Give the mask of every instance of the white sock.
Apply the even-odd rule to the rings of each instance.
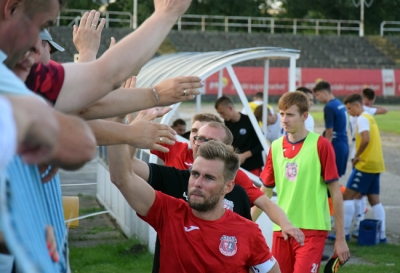
[[[344,208],[344,225],[345,235],[348,235],[350,232],[350,228],[355,209],[354,200],[346,200],[343,202]]]
[[[381,239],[382,239],[386,238],[385,227],[385,211],[381,203],[374,205],[372,208],[374,214],[374,218],[381,221]]]
[[[363,196],[361,200],[361,216],[360,221],[364,219],[365,218],[367,203],[367,196]]]
[[[354,219],[355,221],[359,221],[359,219],[363,216],[361,215],[365,212],[362,210],[362,199],[356,199],[354,200],[355,208]]]

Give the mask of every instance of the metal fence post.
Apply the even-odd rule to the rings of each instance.
[[[384,36],[384,26],[386,23],[386,21],[383,21],[380,25],[380,36],[384,37],[382,36]]]
[[[274,34],[274,19],[271,19],[270,22],[271,30],[271,34]]]
[[[201,19],[201,31],[204,32],[205,32],[205,16],[202,16]]]
[[[229,20],[227,16],[225,18],[225,32],[228,32],[229,30],[228,24]]]
[[[110,13],[106,12],[106,28],[109,28],[109,14]]]
[[[297,19],[294,19],[293,24],[293,34],[296,35],[297,33]]]
[[[250,16],[248,19],[248,33],[251,33],[252,29],[251,28],[252,19]]]
[[[337,36],[340,36],[341,34],[341,23],[342,22],[338,21],[337,28]]]
[[[319,35],[319,20],[316,20],[316,25],[315,34],[318,35]]]
[[[182,17],[179,17],[178,22],[178,31],[181,31],[182,25],[182,21],[181,23]]]

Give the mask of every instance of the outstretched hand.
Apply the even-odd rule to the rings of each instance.
[[[175,20],[186,12],[189,7],[191,3],[191,0],[154,0],[155,13],[161,13],[170,17],[172,18],[170,19],[175,21]]]
[[[90,61],[95,60],[100,46],[101,34],[105,24],[105,18],[101,19],[99,24],[100,13],[94,10],[89,12],[85,12],[80,21],[79,27],[74,24],[73,33],[73,42],[76,48],[80,55],[80,61]]]
[[[159,105],[164,106],[170,105],[179,102],[188,101],[194,99],[196,94],[197,95],[201,93],[196,89],[203,87],[204,85],[200,78],[196,76],[180,76],[175,78],[166,79],[154,86],[158,94],[159,98]]]
[[[160,151],[161,152],[167,152],[170,150],[168,148],[163,146],[162,144],[173,145],[175,142],[175,138],[176,132],[169,126],[164,124],[160,124],[152,122],[155,118],[163,116],[172,109],[168,107],[164,108],[160,107],[158,108],[154,108],[141,111],[138,115],[134,118],[131,114],[126,116],[130,128],[135,131],[135,143],[133,146],[137,148],[142,148]]]

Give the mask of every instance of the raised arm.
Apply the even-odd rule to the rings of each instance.
[[[132,167],[130,153],[127,145],[116,145],[108,147],[109,171],[111,180],[121,192],[131,207],[140,215],[146,217],[155,199],[155,192],[153,188],[135,173]]]
[[[120,88],[108,94],[104,97],[90,106],[77,112],[78,115],[85,119],[95,119],[112,117],[124,115],[137,111],[150,108],[157,106],[167,106],[178,102],[192,100],[194,96],[185,96],[183,91],[190,92],[197,92],[196,88],[202,88],[203,84],[198,77],[193,76],[181,77],[166,79],[154,86],[158,96],[158,102],[156,99],[153,88],[135,88],[130,86],[129,88]]]
[[[145,21],[138,29],[120,41],[95,61],[87,63],[81,63],[67,64],[63,65],[65,70],[65,80],[55,107],[64,112],[72,112],[88,106],[106,95],[110,91],[118,88],[126,79],[132,75],[137,75],[140,69],[154,54],[178,18],[186,11],[190,4],[191,0],[154,0],[155,10],[152,16]],[[195,95],[199,93],[188,92],[188,95]]]

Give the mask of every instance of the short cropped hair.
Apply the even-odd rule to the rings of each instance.
[[[48,5],[50,0],[26,0],[24,1],[25,7],[25,11],[28,16],[32,18],[39,10],[39,9],[44,7]],[[58,2],[60,6],[60,11],[63,9],[66,4],[67,0],[58,0]]]
[[[223,122],[219,117],[214,114],[210,113],[201,113],[197,114],[193,117],[192,124],[197,121],[202,122],[214,122],[223,123]]]
[[[368,99],[369,100],[374,100],[375,98],[375,93],[372,89],[368,88],[366,88],[362,90],[362,95]]]
[[[329,83],[325,81],[321,81],[317,83],[313,90],[315,92],[317,92],[325,90],[329,93],[331,93],[331,87]]]
[[[185,125],[186,127],[186,122],[182,119],[177,119],[173,122],[172,127],[176,127],[180,125]]]
[[[254,97],[257,98],[263,99],[263,92],[259,92],[255,93]]]
[[[300,114],[302,114],[309,111],[309,103],[308,99],[305,94],[299,91],[293,91],[295,92],[290,92],[286,93],[280,98],[278,102],[278,106],[280,110],[285,110],[289,108],[293,105],[295,105],[298,107]]]
[[[211,121],[213,122],[209,122],[203,126],[209,126],[215,128],[220,128],[224,130],[225,132],[225,136],[223,140],[222,140],[224,144],[229,145],[231,145],[233,142],[233,136],[229,128],[222,123]]]
[[[349,103],[351,104],[357,102],[361,105],[362,105],[362,96],[359,94],[354,93],[354,94],[349,95],[345,97],[344,102],[345,105]]]
[[[223,174],[224,178],[224,182],[226,182],[234,179],[239,168],[239,158],[233,147],[229,145],[226,145],[222,143],[217,141],[212,140],[205,143],[200,146],[197,153],[195,158],[200,157],[209,160],[213,160],[218,159],[224,162],[224,169]]]
[[[225,96],[223,96],[218,99],[217,100],[215,103],[215,109],[216,109],[221,105],[226,107],[229,106],[233,106],[233,103],[231,99]]]
[[[308,94],[313,94],[313,92],[309,89],[305,87],[299,87],[295,90],[298,91],[303,92],[305,94],[310,93]]]

